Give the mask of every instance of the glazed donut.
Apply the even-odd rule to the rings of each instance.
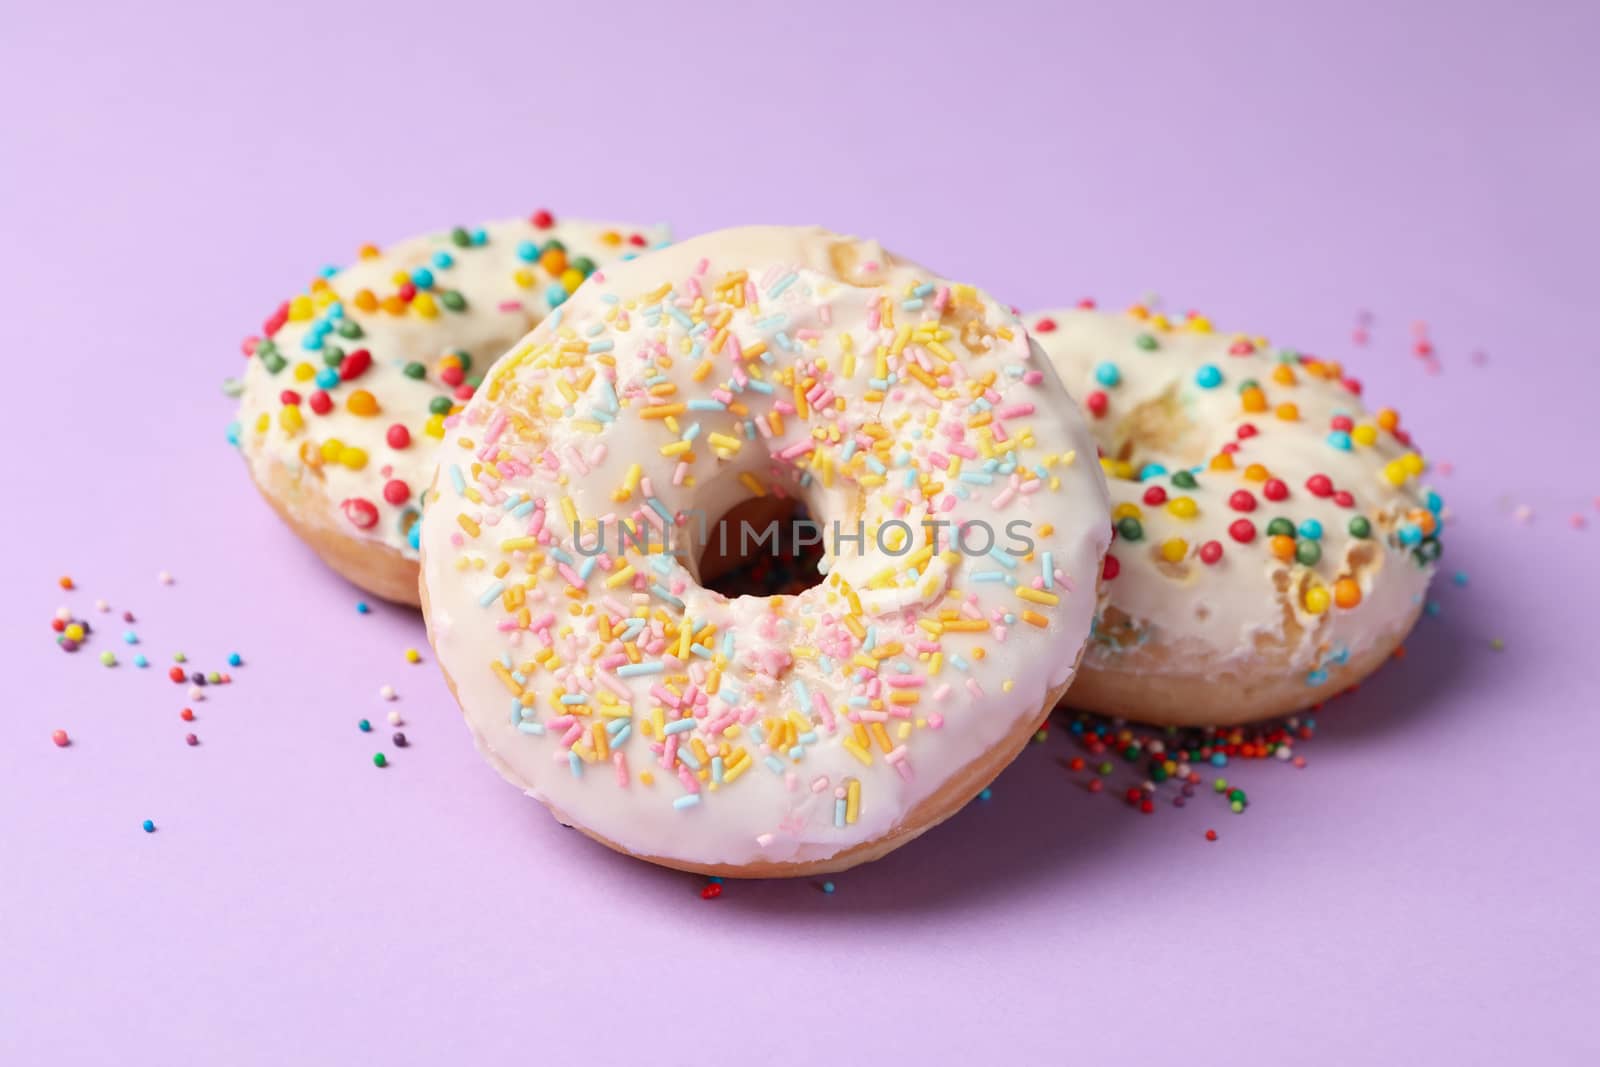
[[[353,266],[322,272],[303,293],[282,304],[266,322],[262,335],[246,339],[238,421],[229,430],[258,488],[277,514],[332,568],[359,587],[388,600],[417,604],[416,524],[419,494],[431,472],[444,418],[467,398],[488,365],[566,298],[598,264],[635,254],[666,240],[665,229],[579,221],[557,222],[543,210],[528,218],[420,236],[383,250],[364,246]]]
[[[1014,314],[971,287],[949,283],[866,242],[811,228],[761,227],[717,232],[602,270],[500,361],[460,415],[447,420],[447,441],[421,526],[424,612],[434,650],[480,749],[500,773],[587,835],[620,851],[678,869],[727,876],[797,875],[846,869],[906,842],[962,807],[1018,753],[1071,680],[1091,623],[1099,564],[1110,538],[1108,505],[1086,425]],[[793,596],[727,598],[707,590],[674,531],[779,493],[799,497],[825,535],[822,581]]]
[[[1219,334],[1199,315],[1177,321],[1137,306],[1125,315],[1083,308],[1048,312],[1026,318],[1069,389],[1086,407],[1109,480],[1117,539],[1107,556],[1095,634],[1067,703],[1076,707],[1159,724],[1225,725],[1301,710],[1359,681],[1391,655],[1417,619],[1440,549],[1441,499],[1416,481],[1426,466],[1392,409],[1370,415],[1340,366],[1239,334]]]

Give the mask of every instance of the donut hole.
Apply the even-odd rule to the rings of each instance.
[[[1193,468],[1206,462],[1211,450],[1205,433],[1183,404],[1176,387],[1172,386],[1158,395],[1135,406],[1100,434],[1102,450],[1108,458],[1132,465],[1135,476],[1149,464],[1159,464],[1171,470]]]
[[[823,576],[818,567],[823,557],[820,533],[801,499],[768,496],[739,501],[706,527],[704,544],[699,548],[696,571],[699,581],[707,588],[731,599],[741,596],[793,596],[821,583]]]

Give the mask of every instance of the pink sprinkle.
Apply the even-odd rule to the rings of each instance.
[[[626,788],[629,784],[629,772],[625,754],[619,750],[613,753],[612,760],[617,782],[620,787]]]

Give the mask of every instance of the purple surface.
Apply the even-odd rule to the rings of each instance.
[[[651,6],[387,3],[365,5],[27,4],[0,35],[0,350],[16,371],[3,422],[10,453],[0,606],[0,1061],[18,1064],[685,1061],[1130,1062],[1193,1056],[1230,1062],[1594,1062],[1597,990],[1594,605],[1599,597],[1594,410],[1600,352],[1578,313],[1593,291],[1600,129],[1593,4],[1330,5],[1323,16],[1183,4],[1092,4],[1075,14],[995,17],[1002,5],[926,5],[892,17],[863,4]],[[1454,515],[1437,602],[1401,661],[1324,714],[1304,771],[1273,763],[1228,768],[1253,803],[1234,817],[1211,794],[1143,818],[1058,766],[1073,751],[1060,731],[1000,778],[993,799],[878,865],[840,876],[831,897],[809,882],[738,884],[702,903],[699,880],[620,859],[563,830],[480,763],[434,670],[402,661],[421,624],[393,608],[358,617],[355,592],[323,571],[256,499],[222,432],[232,412],[216,383],[239,367],[236,342],[315,268],[368,241],[546,206],[567,213],[672,221],[681,233],[751,221],[814,221],[861,232],[1029,308],[1094,294],[1120,304],[1146,291],[1346,362],[1419,433]],[[56,652],[45,624],[62,601],[88,612],[96,596],[136,612],[152,669],[137,672],[113,625],[77,657]],[[237,648],[248,662],[183,724],[184,691],[163,676],[173,648],[208,668]],[[388,745],[381,684],[397,686],[412,748]],[[1438,375],[1409,353],[1416,319],[1439,345]],[[1375,313],[1369,347],[1350,340],[1361,308]]]

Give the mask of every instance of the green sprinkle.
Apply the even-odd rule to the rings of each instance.
[[[1302,539],[1296,545],[1295,554],[1298,562],[1307,566],[1313,566],[1320,561],[1322,553],[1318,543],[1308,539]]]
[[[457,312],[465,310],[467,303],[466,298],[457,290],[445,290],[440,295],[440,300],[447,309]]]
[[[1172,476],[1171,481],[1174,487],[1185,489],[1193,489],[1197,487],[1197,481],[1191,472],[1183,470],[1175,472]]]
[[[451,229],[449,236],[452,243],[459,248],[467,248],[471,246],[471,235],[467,229],[458,226]]]
[[[387,766],[388,762],[385,755],[380,752],[373,756],[372,763],[379,768],[383,768]]]
[[[342,319],[337,328],[338,333],[343,339],[354,340],[364,337],[364,332],[359,323],[352,319]]]
[[[451,398],[447,396],[438,396],[430,400],[429,405],[429,409],[430,413],[438,415],[448,415],[453,405]]]
[[[174,662],[179,663],[185,663],[187,660],[186,654],[181,651],[176,651],[173,655]]]
[[[418,380],[423,379],[426,375],[426,367],[422,363],[413,361],[406,364],[402,372],[408,377]]]
[[[1128,516],[1119,520],[1117,527],[1119,536],[1130,542],[1136,542],[1140,540],[1143,534],[1142,525],[1138,519]]]
[[[1154,351],[1159,347],[1159,343],[1154,334],[1144,333],[1137,336],[1135,340],[1137,347],[1145,351]]]
[[[1217,778],[1214,782],[1213,788],[1218,794],[1226,791],[1228,787],[1228,784],[1225,778]]]
[[[1358,515],[1351,518],[1348,524],[1348,531],[1352,537],[1367,539],[1371,532],[1371,524],[1366,517]]]

